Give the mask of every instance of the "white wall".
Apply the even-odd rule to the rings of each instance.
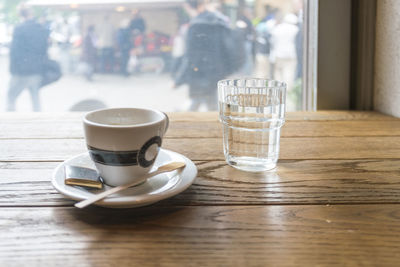
[[[400,117],[400,0],[377,0],[377,7],[376,39],[375,64],[374,98],[374,109],[381,112],[398,117]]]

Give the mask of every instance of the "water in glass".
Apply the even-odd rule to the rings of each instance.
[[[231,82],[232,86],[225,86],[219,82],[219,104],[220,120],[223,126],[223,136],[224,152],[226,160],[230,165],[236,168],[247,171],[262,171],[271,169],[275,167],[279,157],[280,135],[280,129],[284,123],[285,101],[285,86],[271,86],[271,81],[264,81],[261,86],[238,86],[238,82]]]

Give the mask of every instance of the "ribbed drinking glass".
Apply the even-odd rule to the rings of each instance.
[[[223,127],[223,137],[224,153],[227,163],[235,168],[247,171],[263,171],[275,168],[279,157],[280,143],[280,131],[285,121],[286,83],[273,80],[252,78],[254,79],[242,79],[222,80],[218,82],[219,117]]]

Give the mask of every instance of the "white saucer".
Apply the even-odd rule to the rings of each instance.
[[[165,149],[161,148],[154,165],[156,167],[161,165],[166,162],[175,161],[185,162],[186,166],[183,170],[160,174],[149,179],[143,184],[124,190],[96,203],[96,205],[111,208],[131,208],[149,205],[159,201],[176,195],[187,189],[193,182],[197,175],[197,169],[195,165],[191,160],[180,154]],[[56,190],[67,197],[76,200],[82,200],[92,196],[104,190],[112,188],[106,185],[103,190],[91,189],[87,189],[83,187],[72,186],[64,184],[65,176],[64,165],[70,165],[96,169],[88,153],[83,153],[65,161],[58,166],[53,173],[52,183]]]

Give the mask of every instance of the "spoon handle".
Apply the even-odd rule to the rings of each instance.
[[[104,198],[115,193],[126,189],[130,187],[134,186],[143,182],[149,178],[164,172],[170,171],[172,170],[156,170],[143,176],[140,181],[137,181],[123,185],[118,186],[111,189],[95,195],[94,196],[76,203],[75,202],[75,207],[79,208],[83,208]]]

